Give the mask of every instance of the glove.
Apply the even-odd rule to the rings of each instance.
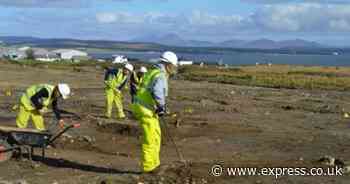
[[[43,108],[39,110],[38,111],[39,114],[42,115],[43,115],[48,112],[48,109],[44,107],[45,108]]]
[[[104,85],[105,84],[107,88],[112,88],[110,82],[108,81],[104,81]]]
[[[114,89],[114,94],[119,96],[119,98],[122,94],[122,92],[118,89]]]
[[[62,130],[65,126],[65,123],[63,119],[60,119],[58,123],[59,126]]]
[[[165,107],[166,111],[165,111],[167,115],[171,114],[170,109],[169,107],[168,109],[168,105],[165,105]]]
[[[166,110],[165,106],[158,106],[155,113],[158,114],[159,117],[161,117],[165,115],[166,114]]]

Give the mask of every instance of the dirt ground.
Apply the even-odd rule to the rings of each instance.
[[[329,155],[346,163],[349,159],[350,151],[350,122],[341,116],[342,109],[350,109],[350,103],[346,103],[350,96],[350,92],[272,89],[229,85],[215,83],[174,80],[170,82],[169,107],[172,115],[166,119],[169,125],[171,132],[189,164],[185,167],[179,163],[174,146],[164,137],[161,156],[162,163],[170,165],[169,169],[162,175],[150,175],[140,174],[140,146],[142,134],[137,123],[128,110],[130,99],[127,91],[124,100],[128,120],[107,120],[103,118],[104,106],[103,79],[103,69],[99,67],[81,67],[77,70],[72,67],[56,68],[49,66],[40,66],[34,67],[0,63],[0,125],[8,125],[15,126],[16,105],[21,94],[30,84],[66,82],[72,86],[74,95],[68,100],[61,103],[60,107],[65,110],[79,114],[82,119],[67,120],[67,122],[81,122],[81,128],[70,131],[57,142],[54,147],[47,149],[47,158],[41,161],[38,155],[34,157],[34,163],[30,163],[26,159],[14,158],[9,161],[0,163],[0,181],[11,181],[22,179],[34,184],[123,183],[177,183],[182,184],[221,183],[260,184],[280,183],[284,184],[337,183],[349,183],[350,176],[282,176],[277,179],[273,176],[229,176],[213,177],[210,168],[217,163],[225,167],[307,167],[327,167],[318,161],[322,156]],[[46,122],[50,122],[53,116],[49,113],[46,117]],[[5,94],[10,90],[13,94]]]

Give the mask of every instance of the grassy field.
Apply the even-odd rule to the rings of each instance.
[[[79,67],[85,67],[94,66],[102,68],[110,67],[114,67],[117,68],[122,67],[122,64],[113,64],[110,62],[98,62],[95,60],[90,60],[78,62],[73,62],[70,60],[63,60],[52,62],[45,62],[32,60],[26,59],[25,59],[17,61],[1,60],[0,61],[1,62],[16,64],[23,66],[28,66],[33,67],[44,68],[59,69],[66,70],[68,66],[69,67],[72,67],[73,70],[75,70],[79,71]],[[151,66],[148,64],[143,64],[135,61],[131,61],[136,68],[138,68],[142,66]]]
[[[332,67],[310,66],[272,65],[274,66],[252,66],[230,67],[228,68],[212,66],[207,66],[201,67],[197,65],[180,67],[178,73],[180,78],[192,81],[205,81],[219,83],[239,85],[275,88],[296,89],[314,89],[337,90],[341,91],[350,89],[350,68],[346,67]],[[70,61],[64,61],[48,63],[49,62],[41,62],[30,60],[24,60],[22,61],[10,61],[13,63],[29,66],[43,68],[61,69],[66,70],[67,66],[71,66],[73,70],[79,71],[80,67],[91,66],[95,66],[103,68],[108,67],[121,67],[121,65],[114,65],[107,62],[103,63],[97,62],[93,60],[84,62],[74,63]],[[134,65],[138,68],[142,65],[151,66],[148,64],[142,64],[138,63]]]
[[[345,90],[350,89],[350,68],[342,67],[311,67],[301,66],[279,65],[272,66],[245,66],[225,69],[212,66],[203,67],[197,66],[189,66],[179,69],[179,74],[185,78],[183,79],[194,81],[205,81],[229,84],[253,86],[277,88],[298,89],[315,89],[338,90]]]

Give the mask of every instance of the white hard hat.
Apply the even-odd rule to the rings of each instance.
[[[58,85],[58,89],[60,93],[61,94],[63,99],[67,99],[69,96],[71,92],[70,88],[68,84],[61,83],[59,84]]]
[[[172,65],[177,66],[178,62],[178,59],[175,53],[173,52],[167,51],[163,53],[160,58],[161,59],[159,60],[164,62],[174,64]]]
[[[124,68],[125,68],[131,72],[132,72],[134,68],[133,65],[132,65],[128,63],[126,64],[125,64]]]
[[[143,66],[140,68],[140,72],[142,73],[146,73],[147,72],[147,68]]]

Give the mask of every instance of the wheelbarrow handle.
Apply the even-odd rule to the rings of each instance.
[[[81,126],[78,122],[77,124],[74,124],[69,126],[65,128],[60,132],[48,141],[47,145],[50,145],[51,144],[56,140],[62,135],[66,132],[72,128],[79,128]]]
[[[80,128],[81,124],[77,123],[78,124],[73,124],[73,128]]]
[[[9,152],[20,148],[20,146],[11,146],[11,147],[4,150],[1,150],[0,153],[3,152]]]

